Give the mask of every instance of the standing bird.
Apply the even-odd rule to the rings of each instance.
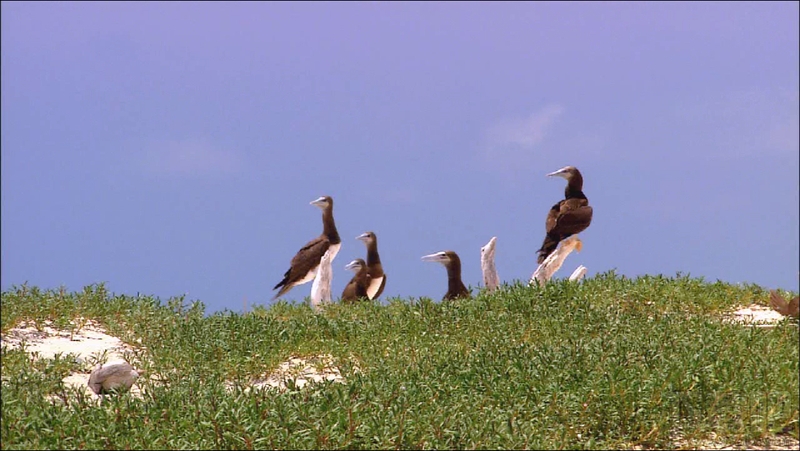
[[[375,236],[374,232],[368,231],[355,238],[365,243],[367,250],[367,257],[366,264],[368,268],[368,275],[369,279],[367,291],[370,300],[375,299],[383,292],[386,282],[386,276],[383,270],[378,251],[376,234]]]
[[[547,176],[557,176],[565,178],[568,182],[565,192],[565,199],[552,206],[546,218],[546,236],[540,249],[537,251],[539,255],[537,263],[541,264],[556,248],[559,242],[586,229],[591,223],[593,210],[582,190],[583,186],[583,178],[578,169],[572,166],[567,166],[554,172],[547,174]]]
[[[341,240],[336,228],[333,216],[333,199],[329,196],[323,196],[309,203],[323,210],[322,218],[323,226],[323,231],[321,235],[305,244],[292,259],[290,265],[283,278],[272,290],[282,287],[279,292],[274,296],[273,300],[285,294],[294,287],[313,280],[323,255],[330,249],[330,259],[332,263],[341,246]]]
[[[369,282],[368,267],[364,260],[359,258],[352,261],[347,265],[346,264],[345,269],[354,271],[355,273],[353,277],[346,286],[341,297],[342,302],[349,303],[355,302],[362,298],[368,298],[368,286]]]
[[[422,261],[438,262],[442,263],[447,270],[448,278],[448,292],[443,296],[443,301],[461,298],[468,298],[471,296],[469,291],[463,283],[461,279],[461,264],[460,259],[456,253],[448,250],[427,255],[422,257]]]

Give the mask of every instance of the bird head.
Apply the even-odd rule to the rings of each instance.
[[[366,266],[366,264],[363,259],[356,259],[348,263],[345,267],[345,269],[350,270],[357,272],[362,268]]]
[[[333,201],[331,197],[329,196],[323,196],[309,203],[319,208],[324,209],[333,205]]]
[[[558,170],[545,175],[550,176],[554,176],[561,177],[567,180],[571,180],[574,175],[578,173],[578,169],[573,166],[566,166]]]
[[[376,237],[373,231],[368,231],[356,237],[356,239],[360,240],[361,241],[368,245],[369,244],[376,241]]]
[[[437,262],[441,263],[447,267],[451,262],[456,261],[460,262],[459,258],[455,252],[447,250],[449,251],[442,251],[424,256],[422,257],[422,261],[433,262]]]

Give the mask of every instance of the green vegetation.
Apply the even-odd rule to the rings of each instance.
[[[786,319],[771,328],[754,328],[720,321],[721,315],[739,305],[768,304],[766,291],[757,286],[707,282],[686,276],[625,278],[611,272],[576,284],[558,280],[540,288],[521,284],[505,285],[496,293],[479,293],[474,299],[443,303],[428,298],[331,306],[317,314],[306,304],[279,303],[244,314],[225,312],[207,315],[199,301],[187,306],[180,297],[163,304],[150,297],[111,296],[100,284],[74,294],[19,286],[2,293],[2,333],[26,319],[41,324],[48,318],[70,330],[69,321],[89,317],[129,344],[141,338],[141,369],[160,376],[162,384],[139,378],[146,392],[141,400],[128,393],[97,405],[60,382],[75,366],[68,358],[34,362],[21,351],[2,348],[2,448],[7,449],[142,448],[193,449],[270,448],[584,448],[676,447],[676,432],[685,439],[700,439],[715,433],[719,440],[742,443],[781,433],[798,438],[799,348],[797,322]],[[268,390],[243,391],[251,378],[269,373],[290,356],[325,354],[334,355],[346,383],[327,382],[281,392]],[[225,381],[239,383],[236,389],[226,390]]]

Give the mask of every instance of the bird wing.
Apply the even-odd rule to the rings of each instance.
[[[785,311],[788,306],[786,300],[781,296],[774,290],[770,290],[770,303],[772,308],[785,316]]]
[[[304,278],[310,271],[318,266],[324,254],[330,246],[328,238],[323,235],[310,241],[303,246],[291,260],[290,267],[284,275],[284,279],[275,288],[282,285],[289,286],[293,283]]]
[[[573,203],[568,202],[564,202],[561,206],[560,212],[556,219],[556,223],[553,229],[558,231],[559,235],[564,236],[578,233],[586,229],[591,222],[593,211],[592,207],[588,205],[583,205],[577,206]]]
[[[546,233],[550,233],[556,226],[557,222],[557,219],[559,215],[561,210],[561,205],[565,202],[562,200],[551,207],[546,218]]]
[[[344,289],[340,299],[343,301],[353,301],[358,298],[357,294],[357,290],[358,286],[357,276],[354,276],[348,283]]]
[[[787,311],[788,315],[796,318],[800,318],[800,296],[797,296],[788,302]]]

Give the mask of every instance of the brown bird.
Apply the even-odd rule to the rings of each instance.
[[[333,216],[333,199],[329,196],[323,196],[309,204],[319,207],[323,212],[322,218],[323,226],[323,231],[321,235],[305,244],[292,259],[290,265],[283,278],[272,290],[282,287],[279,292],[274,296],[273,300],[285,294],[294,287],[313,280],[323,255],[330,249],[330,260],[332,264],[341,246],[341,240],[336,228]]]
[[[116,361],[97,366],[90,375],[88,385],[94,393],[100,395],[113,393],[119,391],[128,391],[139,376],[139,373],[128,363],[124,361]]]
[[[369,281],[368,270],[368,266],[363,259],[355,259],[345,266],[345,269],[354,271],[355,273],[353,277],[346,286],[341,297],[342,302],[351,303],[359,300],[363,298],[368,298],[368,287]]]
[[[374,232],[369,231],[359,235],[356,239],[360,240],[365,243],[367,250],[367,258],[366,262],[368,269],[369,282],[367,290],[369,299],[376,299],[384,290],[386,282],[386,276],[383,270],[377,246],[377,238]]]
[[[427,255],[422,257],[423,261],[439,262],[443,264],[447,270],[448,278],[448,292],[443,296],[443,301],[461,298],[468,298],[472,296],[469,291],[463,283],[461,279],[461,264],[460,259],[456,253],[448,250]]]
[[[790,316],[796,318],[800,318],[800,295],[788,301],[778,294],[776,290],[770,290],[770,306],[776,311],[785,316]]]
[[[552,206],[546,218],[546,236],[541,247],[538,251],[538,264],[542,263],[557,247],[559,242],[572,235],[578,234],[587,228],[591,222],[593,210],[582,190],[583,186],[583,178],[578,169],[572,166],[567,166],[554,172],[547,174],[547,176],[557,176],[565,178],[568,182],[565,192],[565,199]]]

